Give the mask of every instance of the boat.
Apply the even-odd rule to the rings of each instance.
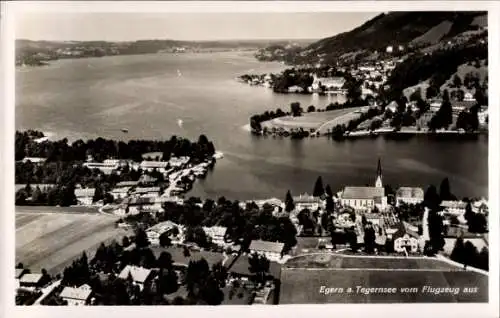
[[[125,133],[128,133],[128,129],[124,128],[122,128],[121,131]]]

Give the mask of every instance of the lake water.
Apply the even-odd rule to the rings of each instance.
[[[329,183],[335,192],[345,185],[374,184],[377,158],[381,156],[384,182],[395,187],[404,185],[426,187],[431,183],[438,186],[443,177],[449,177],[452,190],[457,196],[488,196],[488,139],[483,136],[473,141],[439,141],[420,137],[404,141],[387,140],[383,138],[338,142],[323,138],[297,140],[254,137],[242,128],[253,114],[280,107],[287,111],[291,102],[299,101],[305,109],[309,105],[324,107],[336,98],[305,95],[276,95],[269,89],[241,84],[234,79],[244,73],[263,73],[281,70],[284,66],[277,63],[261,63],[253,59],[251,53],[223,52],[225,53],[140,55],[82,59],[58,61],[46,67],[23,69],[16,71],[16,129],[37,129],[49,133],[55,138],[77,139],[102,137],[127,140],[142,138],[167,139],[174,135],[195,138],[205,133],[225,155],[206,179],[196,182],[191,195],[216,198],[223,195],[231,199],[243,199],[275,197],[283,199],[288,188],[295,195],[312,191],[316,178],[321,175],[325,183]],[[129,134],[122,133],[121,128],[128,128]]]

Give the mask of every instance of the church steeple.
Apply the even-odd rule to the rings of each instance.
[[[377,176],[375,184],[375,187],[383,187],[382,178],[382,171],[380,157],[378,160],[377,172]]]

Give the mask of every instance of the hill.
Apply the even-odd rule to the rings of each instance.
[[[483,12],[393,12],[381,14],[352,30],[313,43],[300,54],[308,61],[321,60],[328,63],[344,55],[349,55],[363,53],[367,55],[375,51],[385,51],[388,46],[403,46],[406,51],[450,39],[465,32],[476,31],[486,26],[487,13]]]

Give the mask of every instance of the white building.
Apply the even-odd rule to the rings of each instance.
[[[46,160],[46,158],[36,157],[26,157],[21,160],[24,163],[30,162],[36,165],[40,165],[44,163]]]
[[[467,91],[464,95],[464,99],[463,99],[464,101],[475,102],[476,100],[473,95],[472,93],[468,92]]]
[[[315,74],[314,77],[313,82],[311,86],[312,90],[318,90],[322,88],[323,86],[327,90],[337,90],[342,89],[346,81],[345,78],[341,77],[317,77]]]
[[[465,208],[466,210],[467,203],[463,201],[446,201],[446,200],[441,202],[441,207],[445,209],[444,210],[450,214],[457,215],[461,215],[465,213]]]
[[[325,207],[322,201],[319,197],[315,197],[306,193],[305,193],[298,196],[293,197],[294,205],[295,203],[296,210],[300,211],[304,209],[308,209],[312,211]]]
[[[401,203],[412,204],[417,204],[422,202],[424,198],[424,192],[422,188],[416,187],[400,187],[396,192],[396,204],[398,207]]]
[[[143,160],[145,161],[142,161],[139,167],[143,170],[145,171],[149,171],[150,172],[155,170],[161,173],[165,173],[167,169],[169,162],[163,161],[149,161]]]
[[[403,222],[399,224],[397,229],[394,233],[388,234],[388,238],[393,240],[394,244],[394,250],[399,253],[407,253],[409,252],[414,253],[418,252],[419,248],[419,243],[417,229],[413,227],[407,223]]]
[[[486,124],[488,117],[488,108],[486,107],[481,107],[481,108],[478,112],[478,119],[480,124],[482,125]]]
[[[75,189],[74,192],[77,202],[78,205],[92,205],[93,201],[93,199],[96,189],[94,188],[78,188],[80,189]]]
[[[212,242],[213,243],[220,246],[225,246],[226,244],[225,240],[224,240],[226,232],[227,232],[227,227],[219,226],[214,226],[210,227],[203,227],[203,229],[206,235],[211,238]]]
[[[284,247],[284,243],[278,242],[273,242],[258,240],[253,240],[250,245],[249,249],[251,253],[255,253],[266,256],[270,261],[274,261],[278,262],[283,257],[281,257]]]
[[[82,165],[85,167],[92,170],[97,169],[104,173],[108,175],[119,168],[119,164],[114,162],[107,163],[103,162],[86,162]]]
[[[126,198],[130,189],[130,187],[116,187],[118,188],[113,188],[109,193],[113,198],[113,200],[118,200]]]
[[[387,198],[385,195],[385,190],[383,186],[382,177],[381,163],[379,158],[377,169],[377,176],[375,184],[375,187],[366,187],[349,186],[345,187],[340,196],[342,206],[349,206],[357,210],[370,210],[376,206],[383,211],[387,206]]]
[[[443,101],[439,99],[432,99],[430,103],[430,109],[432,112],[436,112],[439,111],[440,108]]]
[[[75,306],[82,306],[88,304],[92,293],[92,290],[90,286],[85,284],[77,288],[69,287],[65,287],[61,293],[60,296],[63,300],[67,301],[68,305]]]
[[[129,265],[127,265],[121,272],[118,277],[122,279],[127,280],[129,276],[130,275],[132,279],[133,283],[139,286],[140,290],[143,290],[144,286],[149,282],[150,282],[153,277],[152,272],[150,269],[146,269],[146,268]]]

